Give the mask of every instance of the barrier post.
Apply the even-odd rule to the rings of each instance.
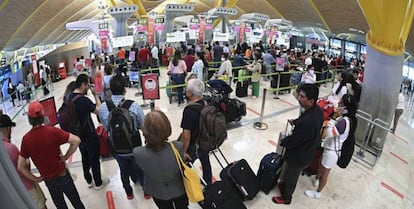
[[[154,111],[155,107],[155,101],[156,100],[152,99],[150,101],[150,108],[151,112]],[[144,101],[145,101],[145,100],[144,99]]]
[[[268,126],[267,124],[263,122],[263,118],[264,112],[265,102],[267,89],[265,87],[263,90],[263,91],[262,108],[261,106],[260,120],[259,122],[255,122],[253,125],[254,128],[260,130],[265,130],[269,127]]]
[[[280,72],[278,72],[278,79],[277,84],[276,97],[275,95],[274,99],[279,99],[279,94],[280,80]]]

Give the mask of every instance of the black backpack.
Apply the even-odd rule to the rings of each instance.
[[[215,107],[210,105],[203,106],[198,103],[194,103],[187,105],[191,108],[201,113],[200,114],[199,125],[196,137],[197,141],[196,142],[202,150],[209,151],[216,149],[222,144],[227,137],[227,133],[226,120],[225,116]]]
[[[115,106],[112,100],[107,100],[106,103],[110,112],[109,115],[109,125],[108,123],[109,128],[108,132],[110,141],[111,141],[114,152],[118,154],[124,154],[131,153],[134,148],[142,145],[141,139],[139,131],[135,129],[134,125],[133,120],[129,111],[129,109],[133,102],[132,100],[127,100],[123,101],[117,106]]]
[[[80,137],[82,136],[82,131],[83,127],[85,124],[82,125],[79,120],[76,113],[76,108],[75,101],[83,95],[77,95],[71,99],[67,98],[69,99],[64,100],[64,101],[62,105],[59,109],[57,113],[57,120],[59,124],[61,129],[71,133]],[[87,119],[85,122],[86,123]]]

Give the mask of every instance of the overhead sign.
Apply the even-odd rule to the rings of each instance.
[[[108,29],[109,27],[109,23],[100,23],[98,27],[99,27],[100,31],[102,29]]]
[[[172,43],[173,42],[184,42],[186,41],[186,37],[184,32],[176,32],[172,33],[167,33],[166,36],[166,42]]]
[[[220,41],[225,42],[229,41],[229,38],[230,34],[228,33],[214,32],[213,37],[213,41]]]
[[[112,45],[114,48],[128,46],[132,46],[133,44],[133,36],[124,36],[122,37],[116,37],[112,38]]]

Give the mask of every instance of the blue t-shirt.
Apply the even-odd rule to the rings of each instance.
[[[80,138],[91,136],[89,135],[96,134],[95,127],[90,114],[94,112],[96,108],[96,104],[93,103],[90,99],[85,96],[80,96],[75,102],[75,107],[77,116],[83,128],[82,137]],[[68,98],[72,99],[77,95],[79,95],[79,93],[72,93]]]

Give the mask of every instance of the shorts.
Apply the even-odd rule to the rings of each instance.
[[[34,183],[34,187],[30,190],[29,191],[29,192],[32,196],[35,202],[38,206],[39,208],[43,208],[45,207],[46,199],[44,194],[38,183]]]
[[[322,157],[321,163],[323,167],[327,169],[331,169],[335,164],[336,166],[336,164],[338,160],[338,155],[340,154],[333,150],[329,150],[324,148],[324,151]]]

